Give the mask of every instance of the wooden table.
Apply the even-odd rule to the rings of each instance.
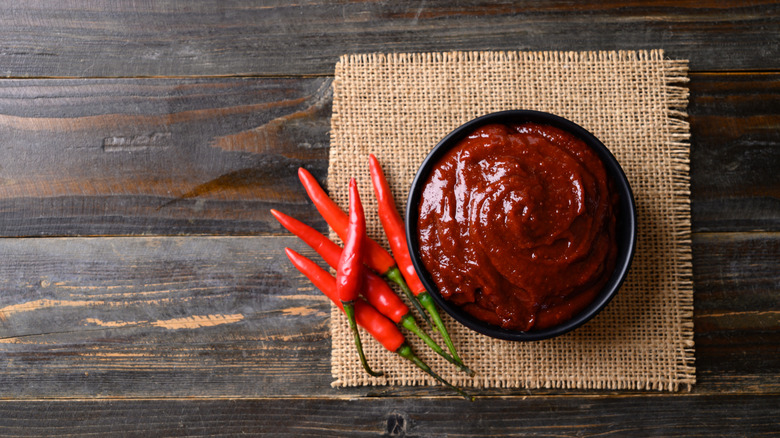
[[[0,435],[203,436],[267,433],[277,436],[644,435],[760,435],[780,433],[780,7],[773,1],[582,2],[506,2],[490,5],[445,1],[304,3],[233,1],[118,2],[105,0],[60,2],[5,2],[0,13],[0,192],[0,398]],[[295,169],[302,165],[326,182],[333,65],[343,53],[460,50],[602,50],[663,48],[669,58],[690,59],[691,158],[697,385],[689,392],[550,390],[486,390],[471,404],[438,387],[388,387],[330,388],[329,304],[286,262],[283,246],[303,247],[279,228],[267,211],[275,207],[326,230],[298,184]]]

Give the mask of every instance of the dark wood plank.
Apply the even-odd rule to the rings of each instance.
[[[295,238],[231,237],[0,239],[0,253],[4,262],[0,270],[0,351],[4,366],[0,372],[0,384],[5,394],[17,397],[248,396],[300,395],[331,392],[328,330],[330,303],[298,274],[285,258],[282,248],[289,245],[313,257]]]
[[[256,435],[261,434],[278,437],[322,436],[354,437],[375,436],[423,437],[568,436],[633,436],[697,436],[720,437],[749,436],[753,437],[776,436],[780,431],[777,416],[780,396],[717,395],[709,396],[686,395],[664,396],[559,397],[530,397],[523,399],[485,398],[472,403],[455,399],[362,399],[358,401],[325,399],[199,400],[145,400],[0,402],[0,433],[4,436],[179,436],[200,437]]]
[[[753,230],[780,231],[780,179],[777,174],[780,163],[780,73],[760,74],[692,74],[690,83],[691,97],[689,110],[691,129],[691,176],[693,225],[695,231],[749,231]]]
[[[343,389],[330,387],[329,303],[287,262],[282,250],[286,245],[312,256],[294,237],[269,236],[227,237],[135,237],[0,239],[0,359],[0,386],[4,397],[24,398],[129,397],[269,397],[450,396],[450,392],[440,387],[366,387]],[[696,362],[699,380],[693,391],[697,394],[748,393],[780,393],[780,340],[777,261],[780,257],[780,234],[714,233],[694,236]],[[483,396],[506,396],[575,393],[593,396],[609,392],[556,390],[487,390],[474,393]]]
[[[664,48],[670,57],[690,59],[694,70],[777,69],[780,65],[780,6],[774,1],[683,1],[673,2],[599,1],[581,2],[570,0],[484,3],[471,1],[385,2],[366,1],[297,3],[205,0],[192,2],[152,2],[140,7],[135,3],[104,0],[88,2],[50,2],[38,0],[4,8],[0,18],[0,74],[9,77],[115,77],[205,75],[329,75],[340,54],[359,52],[473,50],[621,50]]]
[[[319,227],[324,226],[302,190],[296,176],[296,167],[305,166],[323,180],[327,167],[331,102],[330,79],[257,78],[253,79],[204,79],[0,80],[0,227],[0,236],[143,234],[250,234],[274,232],[280,229],[267,210],[280,207]]]
[[[780,391],[780,296],[778,292],[780,288],[780,232],[768,233],[700,233],[694,235],[693,246],[695,301],[695,330],[697,381],[701,387],[726,391]]]
[[[311,207],[295,176],[295,168],[302,165],[312,170],[323,183],[326,179],[331,95],[328,79],[264,79],[0,80],[0,153],[5,161],[0,165],[0,236],[182,234],[244,234],[275,233],[280,230],[267,212],[270,207],[282,208],[324,230],[324,225]],[[780,231],[780,179],[775,175],[780,158],[780,74],[691,74],[690,89],[692,208],[694,231]]]

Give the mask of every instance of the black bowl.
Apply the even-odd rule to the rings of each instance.
[[[442,139],[431,151],[421,165],[413,181],[408,198],[405,221],[409,247],[413,263],[423,283],[437,304],[456,320],[471,329],[485,335],[505,340],[524,341],[533,341],[556,337],[575,329],[588,321],[601,311],[615,295],[624,281],[630,266],[635,249],[637,229],[635,203],[629,183],[619,163],[603,143],[590,133],[571,121],[549,113],[526,110],[513,110],[489,114],[475,119],[459,127]],[[421,260],[417,235],[418,207],[424,184],[432,168],[444,154],[461,140],[476,129],[484,125],[494,123],[515,124],[533,122],[555,127],[571,133],[582,140],[597,153],[613,181],[620,198],[617,214],[616,234],[618,249],[616,266],[611,276],[601,291],[591,303],[577,315],[559,325],[542,330],[520,331],[508,330],[479,320],[443,298]]]

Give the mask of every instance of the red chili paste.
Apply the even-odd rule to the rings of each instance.
[[[618,197],[598,155],[577,137],[554,127],[531,123],[513,126],[489,125],[477,129],[438,161],[425,184],[420,207],[418,223],[420,250],[423,262],[443,297],[480,320],[508,329],[527,331],[555,326],[573,317],[592,301],[606,282],[614,269],[617,251],[615,236],[615,214]]]

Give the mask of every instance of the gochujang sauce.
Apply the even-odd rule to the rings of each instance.
[[[608,280],[614,268],[617,251],[615,234],[617,195],[598,155],[580,139],[565,131],[541,124],[526,123],[518,125],[493,124],[481,127],[466,137],[436,163],[425,184],[419,207],[418,236],[422,260],[443,297],[479,319],[506,329],[527,331],[548,328],[570,319],[589,304]]]

